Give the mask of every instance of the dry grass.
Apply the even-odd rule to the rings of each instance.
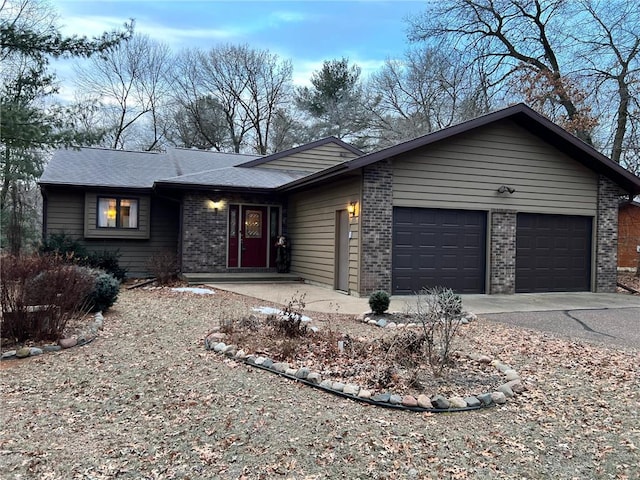
[[[409,478],[632,479],[640,470],[640,401],[638,352],[618,350],[479,320],[464,329],[469,347],[512,363],[527,380],[530,390],[503,407],[455,415],[430,415],[384,410],[345,400],[231,361],[204,349],[203,340],[210,328],[224,318],[223,311],[231,309],[242,310],[259,303],[255,300],[226,294],[206,296],[140,290],[123,292],[105,322],[105,329],[96,341],[87,346],[15,362],[2,362],[0,374],[0,478],[128,479],[238,479]],[[333,327],[354,337],[370,334],[365,325],[350,323]]]

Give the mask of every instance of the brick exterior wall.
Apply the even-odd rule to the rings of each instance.
[[[228,201],[224,203],[217,213],[206,207],[209,196],[201,194],[186,194],[183,199],[182,222],[182,255],[181,264],[183,273],[208,272],[226,272],[227,225]]]
[[[636,269],[640,261],[640,253],[637,252],[637,248],[640,244],[640,205],[632,204],[626,204],[620,208],[618,214],[619,218],[618,225],[618,267]]]
[[[227,240],[228,210],[229,204],[243,204],[276,205],[281,207],[282,213],[282,230],[286,235],[286,203],[277,198],[257,195],[229,195],[222,197],[222,206],[217,213],[207,207],[207,201],[212,198],[212,194],[200,193],[188,193],[183,197],[182,210],[181,269],[183,273],[215,273],[239,271],[248,271],[244,269],[227,269]],[[252,269],[252,271],[265,271],[269,268],[262,269]]]
[[[606,177],[600,175],[598,181],[598,206],[596,222],[596,273],[595,292],[612,293],[616,291],[617,269],[618,216],[618,210],[619,198],[623,193],[618,186]]]
[[[510,210],[492,210],[491,215],[490,254],[490,294],[511,294],[515,293],[516,258],[516,238],[517,216],[516,211]]]
[[[363,168],[363,179],[361,217],[361,243],[360,284],[359,295],[367,295],[376,290],[383,290],[391,293],[392,225],[393,200],[392,196],[393,186],[393,172],[390,160],[384,160]]]

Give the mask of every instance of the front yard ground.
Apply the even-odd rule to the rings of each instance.
[[[467,346],[515,366],[529,389],[503,406],[474,412],[451,414],[422,414],[381,409],[335,397],[205,351],[203,341],[209,330],[232,313],[266,305],[261,301],[224,292],[208,295],[142,289],[122,292],[117,303],[105,317],[105,327],[93,344],[64,351],[0,364],[0,478],[193,478],[269,479],[274,478],[477,478],[564,479],[583,478],[632,479],[640,469],[640,372],[639,351],[616,349],[480,320],[461,328]],[[380,335],[385,333],[341,316],[322,317],[306,312],[320,326],[355,337]]]

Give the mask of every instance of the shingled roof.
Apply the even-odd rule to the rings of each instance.
[[[185,187],[192,187],[196,186],[207,187],[230,188],[273,189],[309,175],[307,172],[286,171],[282,170],[259,168],[228,167],[205,171],[159,180],[154,183],[158,186]]]
[[[124,151],[98,148],[59,149],[47,165],[39,183],[44,185],[150,189],[159,182],[165,185],[205,185],[239,187],[255,187],[272,188],[302,177],[306,174],[259,169],[251,169],[236,167],[261,156],[182,149],[172,149],[164,153]]]

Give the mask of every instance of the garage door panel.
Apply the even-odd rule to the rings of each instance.
[[[407,294],[416,292],[423,288],[438,286],[448,287],[459,293],[483,293],[485,272],[486,213],[475,211],[447,210],[395,207],[394,212],[394,221],[393,270],[392,277],[394,294]]]
[[[590,291],[591,253],[592,217],[534,214],[526,214],[522,213],[517,215],[516,256],[516,292]]]

